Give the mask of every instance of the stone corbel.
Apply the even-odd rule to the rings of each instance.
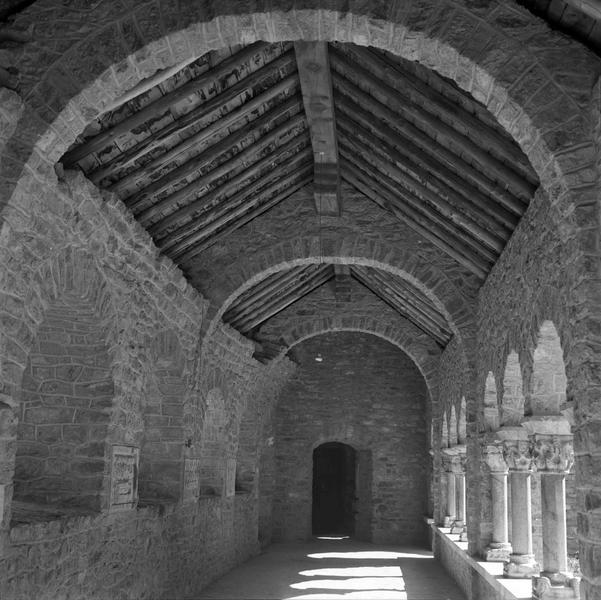
[[[574,463],[573,438],[572,434],[543,434],[537,433],[531,436],[533,457],[537,470],[542,472],[559,473],[568,473]]]

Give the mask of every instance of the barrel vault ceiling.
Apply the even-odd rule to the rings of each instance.
[[[340,189],[350,186],[366,202],[378,206],[482,282],[499,257],[538,186],[538,178],[520,149],[479,103],[448,80],[419,65],[375,49],[346,44],[309,42],[268,44],[262,42],[210,52],[176,72],[159,73],[90,125],[62,158],[63,167],[81,169],[98,187],[115,193],[151,235],[161,252],[178,264],[200,290],[196,267],[210,247],[227,244],[228,237],[255,219],[268,219],[270,211],[302,188],[312,189],[314,215],[333,216],[345,211]],[[453,334],[444,316],[419,289],[391,274],[368,266],[319,264],[300,266],[272,274],[241,295],[225,312],[223,320],[250,338],[259,339],[261,327],[280,312],[322,286],[353,279],[444,348]]]

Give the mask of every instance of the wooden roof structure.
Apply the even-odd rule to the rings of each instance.
[[[100,187],[116,193],[153,238],[159,249],[186,272],[204,258],[202,253],[306,186],[311,186],[317,215],[339,215],[344,209],[340,196],[341,183],[352,186],[366,199],[390,213],[483,282],[503,250],[539,183],[523,152],[480,104],[450,81],[421,66],[373,48],[313,42],[268,44],[260,42],[211,52],[174,72],[158,73],[87,128],[61,160],[65,168],[79,168]],[[254,336],[262,324],[287,306],[340,275],[334,265],[320,264],[293,268],[267,277],[238,298],[227,310],[223,319],[245,335]],[[401,279],[373,268],[351,265],[349,274],[444,347],[452,335],[445,318],[420,291]]]

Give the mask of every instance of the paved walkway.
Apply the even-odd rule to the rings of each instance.
[[[275,544],[267,548],[265,552],[233,570],[204,590],[197,600],[429,600],[466,600],[464,596],[428,550],[390,546],[380,546],[344,539],[340,540],[315,540],[309,543],[287,544]]]

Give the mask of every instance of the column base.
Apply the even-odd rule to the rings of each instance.
[[[460,541],[465,542],[469,541],[468,540],[468,537],[467,530],[464,528],[462,532],[460,534]]]
[[[463,521],[461,520],[457,520],[452,523],[450,534],[459,534],[463,533],[465,529],[465,525]]]
[[[508,562],[510,559],[510,555],[512,551],[511,544],[507,543],[503,543],[491,542],[486,552],[486,562]]]
[[[444,517],[443,526],[445,528],[451,528],[454,522],[454,517],[450,516],[446,516]]]
[[[509,557],[509,562],[504,564],[504,578],[528,578],[538,576],[540,572],[540,566],[536,562],[533,554],[511,554]]]
[[[564,584],[554,585],[549,577],[545,576],[533,577],[533,600],[579,600],[580,596],[580,578],[569,578],[563,576]],[[561,578],[562,574],[552,574],[554,579]]]

